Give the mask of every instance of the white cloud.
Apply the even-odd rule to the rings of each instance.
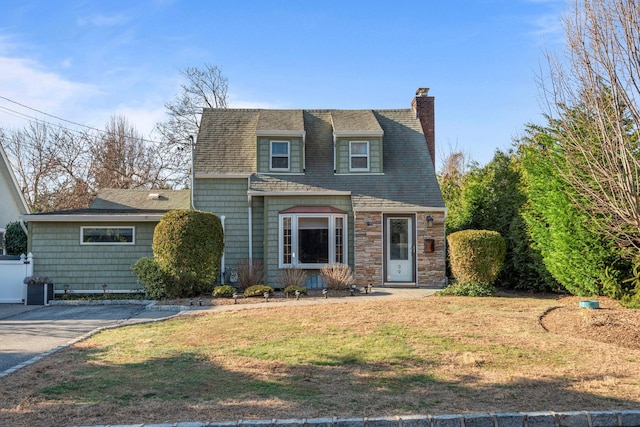
[[[119,26],[129,22],[131,18],[128,16],[123,14],[109,15],[97,14],[87,17],[82,17],[77,20],[77,24],[81,26],[91,26],[104,27]]]
[[[69,81],[57,74],[44,70],[36,63],[28,59],[0,56],[0,95],[11,100],[29,107],[54,115],[62,114],[64,107],[74,106],[83,99],[93,96],[99,93],[98,89],[91,85]],[[45,119],[45,116],[6,100],[0,98],[0,106],[17,111],[29,116]],[[13,115],[4,114],[0,115],[0,124],[10,124],[24,125],[25,119],[20,120]]]

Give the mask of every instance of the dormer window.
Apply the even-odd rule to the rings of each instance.
[[[369,171],[369,141],[350,141],[349,145],[350,155],[350,171]]]
[[[270,141],[270,171],[281,171],[288,172],[290,169],[290,143],[287,141]]]

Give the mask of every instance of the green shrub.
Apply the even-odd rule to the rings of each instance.
[[[197,295],[210,290],[217,278],[217,274],[223,250],[223,232],[221,223],[218,217],[211,213],[188,210],[174,210],[165,214],[155,229],[152,246],[154,255],[160,269],[176,283],[180,291],[180,296],[188,296]]]
[[[494,295],[498,290],[492,285],[473,283],[462,284],[454,283],[439,291],[435,294],[442,296],[460,296],[481,297]]]
[[[284,292],[287,297],[290,295],[295,296],[295,292],[298,291],[300,292],[300,295],[306,295],[307,293],[307,288],[302,286],[292,285],[288,286],[284,289]]]
[[[27,254],[28,247],[27,246],[27,237],[19,222],[11,222],[5,226],[4,244],[7,255],[16,255]],[[2,254],[0,249],[0,255]]]
[[[244,292],[244,296],[247,297],[260,296],[260,297],[264,296],[264,293],[268,291],[269,295],[273,295],[274,291],[274,289],[268,286],[264,285],[255,285],[247,288]]]
[[[155,258],[151,257],[146,257],[138,259],[132,266],[131,269],[137,277],[139,283],[143,285],[146,294],[152,299],[169,298],[176,298],[180,296],[180,288],[172,279],[161,270]]]
[[[213,297],[224,298],[228,298],[232,297],[235,292],[236,294],[236,291],[234,287],[229,285],[222,285],[220,286],[216,286],[213,291],[212,295]]]
[[[498,276],[504,261],[506,248],[505,241],[498,232],[485,230],[464,230],[447,235],[451,269],[452,273],[459,284],[475,283],[479,285],[492,285]]]
[[[325,287],[332,290],[345,290],[351,285],[355,283],[355,279],[349,265],[345,264],[331,264],[329,265],[325,265],[321,270],[321,275],[323,279]]]

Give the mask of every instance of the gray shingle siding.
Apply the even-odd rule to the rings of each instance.
[[[102,290],[102,285],[107,283],[109,291],[140,289],[136,277],[131,271],[131,265],[141,257],[152,256],[151,244],[156,223],[149,222],[139,223],[93,223],[89,222],[67,223],[44,223],[33,222],[29,224],[31,251],[34,255],[34,275],[51,277],[56,290],[62,290],[66,284],[70,290]],[[80,245],[80,230],[82,226],[110,226],[116,227],[135,226],[135,245]]]
[[[238,260],[249,259],[248,235],[249,237],[248,221],[247,179],[237,178],[239,179],[197,179],[194,186],[195,202],[196,209],[211,212],[220,217],[225,216],[225,265],[234,267]]]

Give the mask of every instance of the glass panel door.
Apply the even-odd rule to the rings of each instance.
[[[413,282],[413,247],[412,218],[406,217],[401,217],[395,218],[391,217],[387,218],[386,237],[386,251],[387,255],[386,263],[387,281],[394,282]]]

